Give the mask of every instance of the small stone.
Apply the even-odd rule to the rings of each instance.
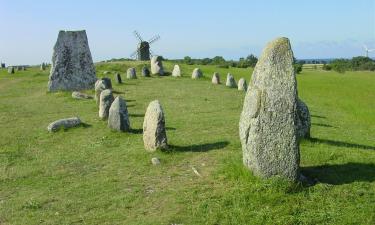
[[[120,96],[117,96],[111,105],[109,111],[108,123],[108,127],[113,130],[120,131],[130,131],[130,123],[129,118],[126,101]]]
[[[116,73],[115,76],[115,80],[117,84],[121,84],[122,82],[121,74],[120,73]]]
[[[220,84],[220,76],[218,72],[215,72],[212,77],[212,84]]]
[[[58,120],[53,122],[48,125],[47,130],[50,132],[54,132],[60,129],[61,128],[67,129],[73,127],[77,126],[81,124],[81,120],[77,117],[73,117],[71,118],[67,118]]]
[[[193,71],[192,75],[192,79],[198,79],[204,76],[203,75],[203,74],[199,68],[195,68]]]
[[[150,69],[149,71],[148,67],[144,66],[142,69],[142,76],[146,77],[150,77]]]
[[[152,152],[158,149],[165,149],[168,147],[167,142],[167,138],[165,126],[165,122],[164,113],[159,101],[155,100],[148,105],[144,119],[143,128],[143,136],[144,146],[147,151]]]
[[[310,137],[311,119],[309,110],[306,104],[300,99],[298,99],[297,104],[297,136],[300,138],[308,138]]]
[[[175,77],[181,77],[181,71],[179,65],[174,65],[173,71],[172,72],[172,76]]]
[[[245,91],[246,93],[247,89],[247,83],[245,79],[243,78],[241,78],[238,82],[238,90],[243,91]]]
[[[103,79],[98,79],[95,84],[95,99],[97,104],[99,104],[100,96],[100,95],[103,90],[110,89],[111,83],[109,83],[107,79],[103,78],[105,79],[101,78]]]
[[[229,73],[227,74],[226,85],[227,87],[234,88],[237,86],[233,76],[233,75]]]
[[[87,94],[76,91],[72,92],[72,98],[77,99],[91,99],[94,98],[90,95],[87,95]]]
[[[14,74],[15,70],[14,72],[14,67],[10,66],[9,68],[8,66],[8,74]]]
[[[152,164],[155,165],[159,165],[160,164],[160,160],[158,158],[154,157],[151,159]]]
[[[160,56],[153,56],[151,59],[151,73],[155,75],[156,74],[160,75],[164,75],[164,70],[162,62],[162,57]]]
[[[133,68],[128,68],[127,71],[127,79],[137,79],[136,72],[135,68],[131,67]]]
[[[112,72],[106,71],[105,72],[104,70],[103,75],[107,75],[111,73]]]
[[[103,120],[108,118],[109,114],[109,110],[111,105],[114,100],[113,94],[111,89],[106,89],[102,91],[100,95],[99,110],[99,118],[103,119]]]

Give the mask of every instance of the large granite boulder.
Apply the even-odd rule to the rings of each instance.
[[[153,56],[151,59],[151,73],[155,75],[156,74],[160,75],[164,75],[164,70],[162,62],[162,57],[160,56]]]
[[[294,181],[299,180],[299,168],[300,156],[296,125],[297,119],[297,85],[295,73],[293,66],[293,53],[288,38],[279,38],[267,44],[254,70],[249,87],[245,99],[239,125],[240,138],[243,152],[243,162],[245,166],[252,170],[256,176],[264,177],[279,176]]]
[[[297,136],[300,138],[310,138],[310,134],[311,120],[310,113],[308,108],[306,104],[300,99],[298,99],[297,104]]]
[[[215,72],[212,77],[212,84],[220,84],[220,76],[218,72]]]
[[[48,91],[69,90],[75,90],[92,89],[97,79],[93,62],[87,39],[86,31],[60,31],[55,45],[53,50],[52,65],[49,78],[48,87]]]
[[[234,88],[236,87],[236,83],[234,78],[232,74],[228,73],[227,75],[226,84],[227,87]]]
[[[117,96],[111,105],[109,110],[108,123],[108,127],[114,130],[119,131],[130,131],[130,123],[129,118],[126,101],[120,96]]]
[[[192,73],[192,79],[198,79],[202,77],[203,77],[203,73],[202,72],[199,68],[195,68]]]
[[[127,79],[137,79],[136,73],[136,69],[132,67],[130,68],[128,68],[127,71]]]
[[[176,66],[175,64],[172,72],[172,76],[175,77],[181,77],[181,73],[180,66],[176,64]]]
[[[103,119],[103,120],[108,118],[109,113],[109,109],[111,105],[114,100],[114,97],[111,89],[106,89],[102,91],[100,95],[99,110],[99,118]]]
[[[238,82],[238,90],[241,91],[245,91],[246,93],[247,89],[247,83],[245,79],[244,78],[240,78],[240,80]]]
[[[67,118],[58,120],[53,122],[48,125],[47,130],[50,132],[55,132],[59,130],[61,128],[66,129],[77,126],[81,124],[81,120],[77,117],[73,117],[71,118]]]
[[[148,105],[144,119],[143,128],[143,136],[144,146],[146,150],[152,152],[158,149],[167,149],[167,138],[166,133],[164,113],[159,101],[155,100]]]

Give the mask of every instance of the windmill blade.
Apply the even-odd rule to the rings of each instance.
[[[160,36],[158,35],[156,35],[153,37],[148,41],[149,45],[150,45],[160,39]]]
[[[150,54],[151,57],[155,55],[153,51],[151,49],[149,50]]]
[[[135,30],[134,32],[133,32],[136,37],[136,39],[137,37],[139,41],[142,42],[143,42],[143,40],[139,33]]]
[[[138,55],[138,50],[137,50],[131,54],[130,57],[132,58],[136,58]]]

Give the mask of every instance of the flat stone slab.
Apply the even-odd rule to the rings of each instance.
[[[53,122],[48,125],[47,130],[50,132],[55,132],[62,128],[65,129],[66,129],[70,128],[75,127],[81,124],[81,120],[77,117],[74,117],[70,118],[60,119]]]

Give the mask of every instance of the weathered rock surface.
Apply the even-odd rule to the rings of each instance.
[[[226,84],[227,87],[234,88],[236,87],[236,83],[232,74],[228,73],[227,75]]]
[[[69,90],[75,90],[92,89],[97,79],[93,62],[86,35],[86,31],[60,31],[53,52],[52,61],[52,65],[49,78],[48,87],[48,91]]]
[[[14,71],[14,67],[10,66],[9,68],[8,66],[8,74],[14,74],[15,70]]]
[[[151,59],[151,73],[155,75],[155,74],[164,75],[164,70],[162,62],[162,57],[160,56],[153,56]]]
[[[240,80],[238,82],[238,90],[243,91],[245,91],[246,93],[247,89],[247,83],[245,79],[244,78],[240,78]]]
[[[107,90],[108,89],[112,89],[112,84],[111,79],[107,77],[104,77],[100,79],[103,80],[104,84]]]
[[[220,76],[218,72],[215,72],[212,77],[212,84],[220,84]]]
[[[293,53],[291,49],[290,43],[287,38],[279,38],[267,44],[254,70],[251,80],[250,85],[245,98],[239,125],[240,137],[243,153],[243,162],[245,166],[252,170],[255,175],[262,177],[280,176],[289,180],[296,181],[299,177],[299,166],[300,156],[296,125],[297,117],[297,86],[295,74],[293,66]]]
[[[71,118],[67,118],[58,120],[53,122],[48,125],[47,130],[50,132],[54,132],[60,129],[61,128],[66,129],[77,126],[81,124],[81,120],[77,117],[73,117]]]
[[[143,136],[144,146],[146,150],[152,152],[158,149],[167,149],[167,139],[165,126],[165,122],[164,113],[159,101],[155,100],[148,105],[144,119],[143,128]]]
[[[100,95],[99,110],[99,117],[104,120],[105,119],[107,119],[109,115],[109,110],[111,105],[114,100],[113,94],[111,89],[106,89],[102,91]]]
[[[108,83],[108,80],[109,79],[101,78],[103,79],[98,79],[95,84],[95,99],[98,105],[100,101],[100,95],[102,91],[107,89],[111,89],[111,84],[110,79]]]
[[[310,136],[311,119],[309,110],[306,104],[300,99],[298,99],[297,104],[297,136],[300,138],[309,138]]]
[[[160,163],[160,162],[159,158],[153,157],[151,160],[152,164],[155,165],[159,165]]]
[[[203,74],[199,68],[195,68],[192,73],[192,79],[198,79],[204,76],[203,75]]]
[[[115,73],[115,80],[117,84],[121,84],[122,82],[121,74],[119,73]]]
[[[144,66],[142,69],[142,76],[146,77],[150,77],[150,69],[149,71],[148,67]]]
[[[180,66],[178,65],[174,65],[173,71],[172,72],[172,76],[175,77],[181,77],[181,73]]]
[[[72,92],[72,98],[77,99],[90,99],[94,98],[90,95],[76,91]]]
[[[114,130],[121,131],[130,131],[130,123],[129,118],[126,101],[120,96],[117,96],[111,105],[109,111],[108,123],[108,127]]]
[[[127,79],[137,79],[136,73],[136,69],[132,67],[133,68],[128,68],[127,71]]]

